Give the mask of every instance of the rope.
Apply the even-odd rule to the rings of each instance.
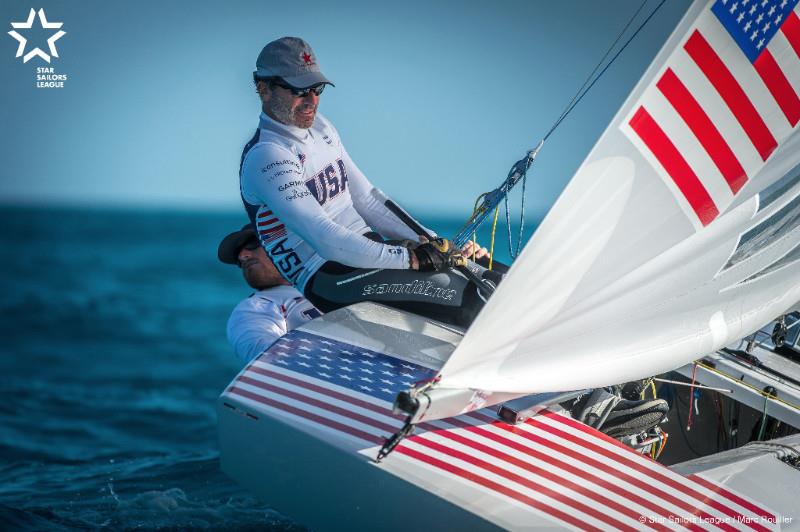
[[[495,235],[499,213],[499,207],[495,209],[495,214],[492,228],[490,244],[489,265],[488,269],[491,270],[493,265],[493,259],[495,239]]]
[[[767,416],[767,410],[769,399],[765,396],[764,403],[764,407],[762,413],[762,417],[759,432],[757,438],[758,441],[762,441],[764,434],[766,424]]]
[[[643,0],[641,5],[629,20],[623,29],[587,78],[584,83],[559,117],[550,129],[545,135],[542,140],[546,140],[588,92],[617,58],[661,7],[666,2],[663,0],[654,9],[602,70],[590,83],[590,80],[600,66],[605,60],[644,7],[648,0]]]
[[[485,195],[485,193],[478,196],[475,202],[472,217],[479,211],[479,203]],[[472,259],[473,263],[476,259],[476,254],[477,250],[475,245],[473,245]],[[472,238],[473,244],[477,244],[477,234],[473,230]],[[490,256],[490,262],[491,260],[491,254]]]
[[[513,165],[505,181],[498,188],[486,193],[481,194],[475,205],[483,198],[483,205],[475,210],[472,216],[452,240],[459,247],[466,243],[466,235],[473,235],[490,211],[499,204],[501,197],[505,202],[509,242],[509,250],[512,261],[521,251],[524,228],[524,213],[525,191],[527,172],[543,144],[586,95],[662,6],[666,0],[661,0],[659,3],[604,66],[602,66],[617,45],[636,19],[648,1],[644,0],[641,4],[581,86],[564,109],[561,114],[534,149],[529,151],[525,157]],[[522,180],[522,192],[519,234],[515,252],[512,241],[511,234],[510,214],[508,208],[508,194],[520,179]]]
[[[761,423],[757,440],[762,441],[764,434],[766,425],[767,417],[767,411],[769,400],[773,396],[774,388],[769,386],[764,389],[765,398],[764,396],[764,407],[763,409]]]
[[[499,212],[499,207],[495,209],[495,214],[491,234],[489,253],[489,264],[488,269],[491,270],[493,265],[493,260],[495,236]],[[473,211],[473,217],[480,211],[480,202],[486,195],[486,193],[482,193],[476,200]],[[477,246],[473,244],[472,253],[472,261],[476,261]],[[473,242],[477,244],[477,234],[473,231],[472,238]]]
[[[693,418],[694,388],[695,388],[697,364],[693,365],[692,380],[690,391],[689,412],[688,414],[686,430],[690,431],[691,429]]]
[[[708,371],[737,383],[742,386],[749,388],[766,399],[785,405],[796,410],[800,410],[800,404],[795,404],[787,401],[773,394],[768,393],[748,383],[734,377],[717,369],[707,365],[699,361],[694,361],[695,367],[699,366]]]
[[[704,456],[705,453],[702,453],[696,450],[692,445],[687,435],[687,432],[681,416],[681,402],[678,395],[675,395],[676,400],[675,405],[675,410],[681,435],[687,448],[697,457]]]
[[[656,459],[660,458],[661,455],[665,449],[667,444],[667,442],[669,435],[667,432],[662,431],[663,437],[662,444],[660,448],[657,456]]]

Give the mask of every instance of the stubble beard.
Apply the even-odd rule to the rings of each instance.
[[[260,290],[274,286],[277,284],[275,279],[270,276],[263,268],[252,267],[244,269],[243,274],[246,283],[253,289]]]
[[[276,98],[272,98],[269,103],[269,109],[273,116],[281,123],[294,126],[303,129],[307,129],[312,126],[316,115],[316,110],[310,118],[300,116],[296,113],[301,109],[305,107],[305,105],[296,106],[293,110],[291,106],[291,101],[281,101]]]

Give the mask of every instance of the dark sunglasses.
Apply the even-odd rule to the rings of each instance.
[[[272,84],[290,91],[295,97],[304,97],[308,96],[312,92],[318,96],[322,94],[326,85],[325,83],[320,84],[307,88],[303,89],[299,89],[279,81],[273,80],[271,82]]]

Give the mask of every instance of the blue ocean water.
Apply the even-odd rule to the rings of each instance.
[[[113,529],[201,528],[303,530],[302,522],[281,515],[265,501],[257,501],[220,471],[217,446],[215,399],[241,368],[225,339],[225,324],[232,306],[250,293],[236,268],[216,262],[216,247],[221,237],[245,223],[244,214],[5,207],[0,209],[0,243],[3,253],[0,263],[0,474],[0,528],[51,530],[107,527]],[[423,218],[424,223],[444,236],[454,234],[463,220]],[[498,235],[498,259],[508,261],[507,237]]]

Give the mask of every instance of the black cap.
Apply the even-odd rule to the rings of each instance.
[[[238,256],[241,249],[246,243],[252,239],[257,239],[256,234],[253,228],[252,224],[245,224],[240,230],[229,234],[223,238],[218,247],[218,259],[222,262],[228,264],[238,264]]]

